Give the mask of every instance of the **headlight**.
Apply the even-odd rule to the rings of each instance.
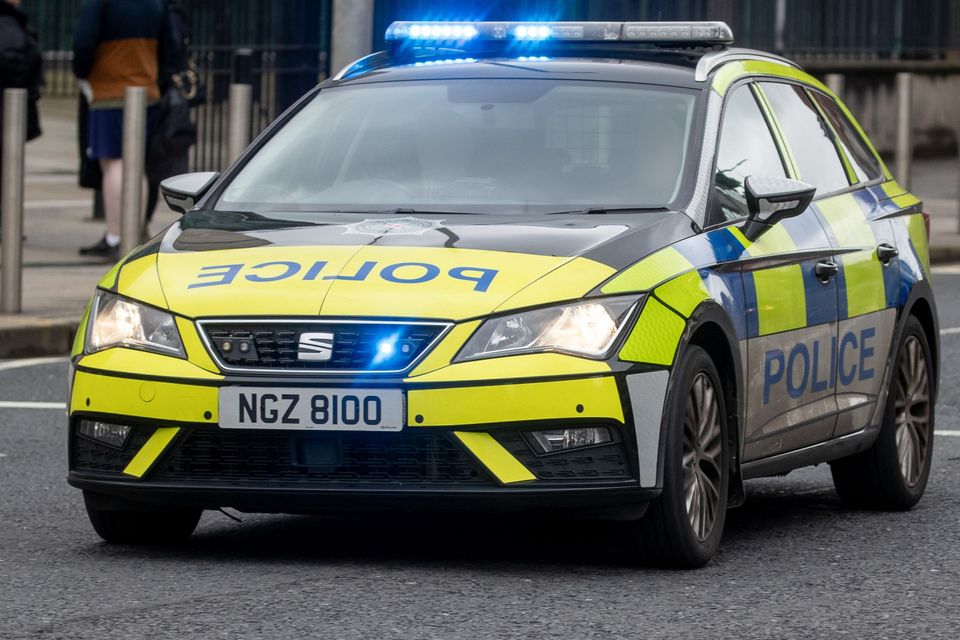
[[[86,349],[88,353],[119,346],[148,350],[164,354],[185,357],[183,346],[176,325],[174,317],[170,314],[148,306],[105,292],[99,292],[95,300],[91,315]]]
[[[605,356],[640,299],[635,296],[605,298],[534,310],[507,316],[487,319],[466,343],[455,360],[459,361],[519,353],[557,351],[596,358]]]

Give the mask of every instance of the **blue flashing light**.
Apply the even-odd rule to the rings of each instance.
[[[417,61],[412,65],[416,67],[442,65],[461,64],[478,62],[476,58],[457,58],[453,59],[431,60],[421,61]]]
[[[480,33],[472,23],[431,23],[409,22],[407,23],[396,23],[389,28],[387,33],[388,39],[406,39],[418,41],[437,41],[460,42],[473,39]]]
[[[551,58],[544,56],[520,56],[516,59],[521,62],[549,61]]]
[[[385,38],[388,42],[408,42],[429,46],[436,43],[447,45],[481,41],[506,43],[547,41],[651,43],[710,45],[732,44],[733,34],[729,26],[722,22],[490,22],[398,21],[391,24],[386,31]]]
[[[392,359],[397,354],[397,343],[400,337],[399,333],[395,333],[379,339],[376,344],[375,349],[375,353],[370,366],[377,366]]]
[[[513,32],[515,39],[526,40],[543,40],[549,38],[553,32],[548,25],[526,24],[521,24],[514,28]]]

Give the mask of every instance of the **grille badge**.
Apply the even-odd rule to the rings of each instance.
[[[334,334],[331,332],[312,332],[300,334],[298,348],[298,360],[305,361],[318,361],[325,362],[331,360],[333,353]]]

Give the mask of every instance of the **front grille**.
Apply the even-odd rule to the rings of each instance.
[[[498,431],[493,434],[498,442],[522,463],[540,480],[550,481],[617,480],[625,480],[634,478],[628,459],[626,449],[617,431],[612,431],[616,441],[603,445],[544,455],[538,455],[532,452],[529,446],[518,431]]]
[[[171,450],[160,460],[147,479],[195,484],[206,482],[242,486],[312,486],[379,485],[396,486],[474,484],[491,483],[487,475],[460,446],[453,442],[448,434],[421,430],[407,430],[397,433],[304,433],[284,431],[238,431],[215,428],[191,428],[181,435]]]
[[[405,371],[427,351],[449,325],[443,323],[296,321],[201,321],[200,326],[217,361],[225,370],[327,372],[363,372],[384,373]],[[305,338],[304,334],[314,334],[313,342]]]

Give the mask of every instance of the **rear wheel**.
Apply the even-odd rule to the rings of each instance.
[[[96,495],[85,491],[84,495],[85,505],[90,522],[99,536],[107,542],[125,544],[168,544],[185,541],[192,534],[203,512],[198,509],[143,508],[128,508],[124,505],[107,503]]]
[[[664,415],[663,433],[665,438],[663,493],[650,505],[642,520],[631,523],[631,547],[641,561],[651,564],[683,568],[693,568],[705,565],[717,551],[725,520],[729,482],[729,449],[726,434],[727,416],[723,393],[716,368],[706,351],[696,346],[690,346],[675,370],[675,382],[671,387]]]
[[[934,423],[933,386],[933,373],[929,347],[923,328],[916,318],[910,317],[907,321],[899,343],[880,433],[874,445],[867,451],[830,463],[836,491],[845,504],[855,508],[891,510],[904,510],[913,507],[921,498],[928,480],[932,455]]]

